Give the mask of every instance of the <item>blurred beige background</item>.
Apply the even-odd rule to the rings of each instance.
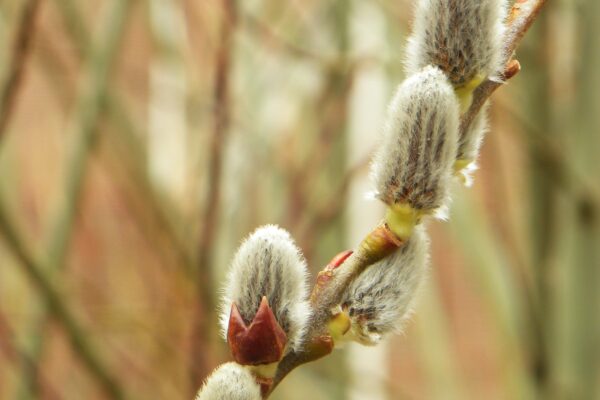
[[[239,0],[174,1],[164,0],[0,0],[0,198],[4,235],[0,231],[0,399],[99,399],[123,397],[141,399],[190,399],[205,375],[228,356],[226,346],[219,338],[214,306],[227,265],[241,239],[261,224],[277,223],[291,232],[307,256],[313,275],[337,252],[352,247],[382,216],[380,207],[364,195],[370,190],[367,164],[393,90],[403,80],[403,53],[414,3],[406,0]],[[490,127],[472,188],[456,187],[449,221],[429,223],[433,252],[429,283],[406,333],[376,348],[346,347],[329,357],[294,371],[277,390],[273,399],[600,399],[600,3],[596,0],[552,0],[548,4],[516,53],[524,70],[494,95]],[[37,279],[28,264],[43,272]]]

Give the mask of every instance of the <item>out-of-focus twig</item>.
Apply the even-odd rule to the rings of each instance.
[[[505,102],[498,102],[499,106],[518,120],[527,130],[531,134],[528,139],[533,141],[540,157],[536,160],[544,162],[548,166],[553,166],[547,172],[558,172],[551,175],[553,179],[557,179],[558,183],[569,189],[566,193],[574,196],[576,201],[588,202],[596,210],[600,210],[600,186],[594,183],[592,179],[578,170],[569,162],[557,141],[548,136],[529,121],[522,114],[513,104]],[[518,131],[514,131],[515,134],[521,134],[524,132]]]
[[[47,268],[33,258],[30,251],[25,246],[24,242],[9,219],[7,211],[0,203],[0,234],[7,243],[9,249],[19,261],[24,271],[45,302],[49,311],[61,325],[75,353],[82,362],[84,366],[101,387],[107,396],[112,399],[121,399],[125,398],[121,384],[115,377],[110,374],[84,332],[57,289],[51,282],[46,273]]]
[[[12,49],[12,54],[8,68],[8,73],[5,82],[0,91],[0,141],[2,138],[6,129],[24,76],[27,60],[35,32],[35,20],[40,6],[41,0],[28,0],[23,7]]]
[[[316,108],[322,114],[321,123],[316,138],[316,143],[310,147],[315,150],[301,163],[300,167],[291,170],[288,178],[291,182],[288,203],[288,220],[285,225],[295,226],[299,224],[308,200],[307,195],[314,191],[310,189],[332,153],[339,138],[343,136],[345,122],[348,110],[347,99],[353,84],[353,77],[357,67],[356,64],[347,62],[345,57],[340,57],[339,61],[331,64],[326,73],[326,82],[319,95]]]
[[[91,49],[86,65],[88,70],[75,111],[75,119],[72,127],[75,142],[67,166],[63,193],[64,197],[59,206],[49,231],[48,238],[47,265],[51,274],[65,267],[67,250],[80,202],[82,187],[87,168],[87,162],[95,140],[98,122],[104,103],[111,67],[118,52],[129,14],[131,1],[114,0],[107,16],[107,24],[98,44]],[[35,334],[32,357],[37,360],[42,352],[44,340],[44,335]],[[36,386],[32,384],[38,379],[31,374],[37,371],[29,369],[29,374],[24,374],[25,382],[25,388],[30,387],[34,390]],[[41,332],[46,324],[47,316],[43,316],[35,322],[34,332]]]
[[[106,91],[104,103],[108,117],[118,130],[120,134],[112,136],[118,143],[116,150],[123,153],[119,158],[123,166],[132,177],[129,182],[134,184],[140,196],[144,198],[144,204],[149,210],[153,220],[168,241],[170,247],[176,251],[179,263],[188,272],[192,271],[192,258],[169,220],[169,211],[166,206],[158,197],[153,188],[146,171],[146,161],[143,151],[145,147],[141,140],[143,136],[134,122],[127,112],[126,107],[118,97],[112,94],[109,86]],[[81,58],[86,57],[86,49],[90,48],[91,40],[90,34],[82,23],[83,19],[73,0],[54,0],[68,29],[68,33],[73,41],[77,50],[77,55]],[[136,207],[132,207],[134,212],[138,211]],[[131,200],[131,196],[127,199]]]
[[[226,140],[228,135],[231,115],[230,92],[232,69],[232,56],[234,45],[234,34],[237,22],[237,7],[236,0],[221,0],[224,18],[221,24],[214,69],[215,76],[213,94],[214,101],[213,126],[208,149],[207,195],[204,201],[200,215],[201,221],[198,243],[198,255],[196,275],[197,305],[192,334],[193,343],[191,369],[191,388],[195,392],[202,380],[211,371],[210,358],[210,341],[213,340],[212,329],[215,304],[213,296],[212,270],[214,255],[214,245],[217,234],[221,200],[222,176]]]
[[[247,12],[240,12],[240,22],[251,32],[261,38],[263,43],[278,50],[281,50],[294,57],[312,61],[323,64],[328,64],[330,63],[325,57],[308,50],[282,38],[269,26],[261,21],[255,16]]]
[[[354,178],[363,171],[370,161],[370,156],[359,162],[347,171],[341,182],[328,198],[318,209],[308,212],[308,218],[301,224],[298,235],[299,241],[302,245],[303,252],[306,258],[310,259],[317,239],[319,229],[324,226],[328,226],[329,222],[338,217],[344,210],[343,204],[345,200],[348,190]]]
[[[140,232],[150,240],[152,232],[159,232],[167,244],[163,247],[173,252],[176,259],[175,265],[182,267],[188,275],[192,273],[192,257],[170,219],[173,210],[157,196],[147,174],[146,159],[144,152],[143,135],[140,131],[139,127],[129,114],[125,106],[112,92],[109,86],[105,95],[105,111],[109,121],[115,130],[107,130],[112,150],[108,166],[112,169],[111,175],[124,190],[122,192],[130,209],[138,221],[151,221],[152,229],[140,225]],[[84,58],[86,50],[91,45],[89,34],[81,22],[82,17],[71,0],[54,0],[58,5],[69,34],[75,45],[76,53],[79,58]],[[64,69],[64,65],[57,65],[55,51],[49,42],[46,47],[42,46],[41,59],[43,66],[42,70],[54,88],[53,93],[63,105],[68,105],[70,94],[74,89],[58,78],[56,71]]]
[[[36,369],[37,365],[27,352],[19,347],[15,339],[15,334],[3,312],[0,309],[0,351],[2,351],[11,362],[22,366],[22,368],[32,369]],[[39,376],[39,381],[35,382],[36,385],[41,386],[39,391],[45,393],[46,397],[52,400],[61,398],[52,384],[41,373]]]
[[[92,50],[91,56],[88,62],[88,77],[82,86],[84,90],[79,99],[75,112],[75,120],[73,124],[73,132],[75,140],[66,170],[64,194],[64,200],[60,205],[56,216],[50,229],[48,250],[49,264],[59,269],[63,266],[75,217],[79,208],[79,200],[81,196],[82,186],[87,169],[87,162],[96,138],[97,127],[103,108],[112,64],[118,52],[128,18],[131,1],[115,0],[111,11],[107,17],[106,31],[97,49]]]

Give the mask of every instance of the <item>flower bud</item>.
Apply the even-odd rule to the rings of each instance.
[[[418,290],[426,275],[428,260],[429,243],[423,226],[418,226],[408,241],[392,254],[375,264],[367,268],[348,288],[344,294],[342,302],[342,310],[350,317],[351,323],[350,332],[346,335],[362,344],[371,345],[377,344],[386,334],[401,331],[404,322],[410,314],[416,298]]]
[[[502,42],[505,28],[503,23],[506,11],[506,0],[421,0],[417,2],[413,33],[410,38],[407,49],[407,73],[412,74],[427,65],[435,65],[445,72],[456,89],[470,84],[470,82],[477,81],[481,82],[485,77],[497,77],[501,71],[503,55]]]
[[[241,365],[232,362],[228,362],[218,367],[208,378],[205,383],[196,396],[196,400],[261,400],[261,388],[250,371]]]
[[[411,215],[429,213],[444,205],[447,196],[456,154],[458,129],[458,106],[455,94],[446,77],[440,69],[429,66],[401,83],[389,108],[381,143],[372,163],[371,173],[376,189],[376,196],[395,210],[396,214],[404,219],[413,219],[412,226],[419,220]],[[400,235],[403,239],[409,235]]]
[[[258,229],[243,242],[233,259],[225,288],[225,294],[221,311],[221,326],[236,361],[246,364],[261,364],[279,361],[286,348],[298,349],[302,341],[310,313],[307,299],[308,295],[306,284],[307,269],[304,259],[288,233],[272,224]]]

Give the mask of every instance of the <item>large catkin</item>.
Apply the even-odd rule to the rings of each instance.
[[[307,271],[305,260],[291,238],[288,232],[273,225],[268,225],[258,229],[245,240],[239,248],[233,259],[225,287],[220,320],[224,336],[226,338],[232,302],[236,304],[245,322],[250,323],[258,310],[262,297],[266,297],[278,323],[285,332],[291,347],[296,350],[301,343],[310,313],[307,300],[308,290],[306,285]]]
[[[389,108],[381,142],[372,163],[371,174],[375,185],[377,197],[388,205],[399,204],[406,204],[416,210],[428,212],[435,210],[444,205],[448,194],[457,147],[458,123],[458,103],[452,87],[443,72],[435,67],[428,66],[410,77],[399,86]]]
[[[393,254],[371,266],[354,281],[344,293],[342,305],[351,318],[353,335],[359,342],[369,345],[376,344],[387,334],[401,331],[405,320],[410,316],[417,294],[418,290],[425,278],[428,267],[428,255],[429,245],[427,236],[423,226],[418,226],[408,241]]]
[[[428,65],[433,65],[442,69],[456,88],[467,84],[478,76],[482,78],[497,76],[502,69],[503,54],[502,43],[504,32],[504,20],[506,12],[506,0],[422,0],[417,2],[413,31],[407,47],[406,68],[409,75]]]

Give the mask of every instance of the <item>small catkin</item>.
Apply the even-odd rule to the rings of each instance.
[[[307,300],[308,290],[306,285],[307,269],[305,261],[300,251],[295,245],[288,232],[274,225],[268,225],[258,229],[243,242],[233,259],[225,288],[220,320],[224,336],[226,339],[231,306],[235,302],[244,321],[250,323],[258,310],[262,297],[266,297],[277,321],[286,334],[289,346],[295,350],[300,346],[310,315],[310,308]]]
[[[441,70],[429,65],[403,82],[399,87],[394,98],[390,104],[382,139],[371,166],[371,175],[375,185],[377,197],[388,205],[406,204],[418,211],[430,212],[436,210],[445,204],[453,172],[453,165],[456,157],[458,129],[458,103],[452,87]]]
[[[457,88],[465,85],[477,78],[498,77],[502,69],[503,53],[502,41],[505,29],[504,22],[506,11],[506,0],[421,0],[417,2],[413,32],[409,40],[407,50],[406,68],[409,75],[428,65],[435,65],[445,72],[453,85]]]
[[[375,345],[387,334],[401,331],[405,321],[410,315],[416,299],[418,290],[424,280],[428,267],[429,259],[428,255],[429,247],[428,239],[423,226],[418,226],[408,241],[396,252],[368,268],[352,283],[344,294],[342,304],[351,319],[351,336],[360,343],[368,345]]]
[[[233,362],[229,362],[218,367],[208,378],[205,383],[196,396],[196,400],[261,400],[261,390],[259,385],[250,371],[244,367]]]

